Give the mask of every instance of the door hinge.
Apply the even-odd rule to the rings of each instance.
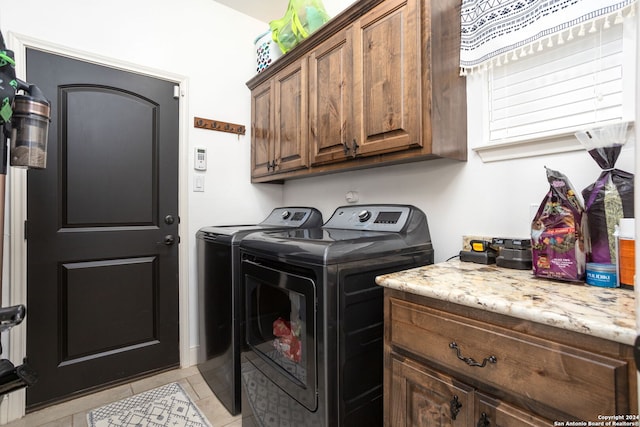
[[[176,85],[174,85],[173,94],[173,98],[175,99],[179,99],[180,95],[180,86]]]
[[[28,222],[26,219],[24,222],[24,239],[27,240],[28,236]]]

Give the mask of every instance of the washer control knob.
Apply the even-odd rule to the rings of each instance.
[[[285,220],[289,218],[291,214],[290,213],[288,210],[286,210],[281,213],[281,218]]]
[[[371,212],[367,210],[362,210],[358,215],[359,221],[361,222],[365,222],[371,218]]]

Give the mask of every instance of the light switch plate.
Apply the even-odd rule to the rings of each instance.
[[[204,192],[205,176],[204,174],[195,174],[194,177],[194,184],[193,191],[196,192]]]

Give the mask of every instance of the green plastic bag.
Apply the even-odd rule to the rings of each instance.
[[[282,18],[270,22],[270,27],[273,39],[278,45],[284,54],[286,53],[330,19],[321,0],[289,0],[288,8],[285,14]]]

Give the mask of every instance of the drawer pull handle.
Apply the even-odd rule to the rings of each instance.
[[[456,420],[456,418],[459,412],[462,405],[458,400],[458,396],[456,395],[455,394],[450,402],[450,412],[451,418],[452,420]]]
[[[477,427],[490,427],[490,422],[486,413],[484,412],[483,411],[479,420],[478,419]]]
[[[449,344],[449,348],[456,350],[457,357],[468,365],[471,366],[482,368],[486,366],[487,362],[492,363],[497,363],[497,359],[494,355],[483,359],[482,363],[477,362],[475,359],[469,357],[465,357],[461,355],[460,349],[455,341]]]

